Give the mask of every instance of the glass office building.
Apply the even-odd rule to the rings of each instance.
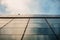
[[[60,40],[60,17],[58,16],[47,16],[49,17],[45,16],[35,16],[37,15],[31,16],[19,16],[21,15],[17,16],[19,15],[15,16],[11,17],[13,16],[6,17],[8,16],[0,17],[0,40]]]
[[[0,14],[4,15],[6,14],[9,16],[2,16],[0,15],[0,40],[60,40],[60,0],[27,0],[29,1],[25,0],[0,0]],[[32,14],[32,15],[21,15],[20,16],[20,12],[22,14],[29,13],[27,14]],[[11,14],[10,16],[8,15],[9,13],[12,14],[13,12],[15,16],[11,16]],[[19,13],[18,15],[15,14]],[[36,14],[38,15],[33,15],[34,14]]]

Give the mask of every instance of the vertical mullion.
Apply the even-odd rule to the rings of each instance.
[[[27,24],[22,35],[21,40],[23,40],[24,36],[28,26],[30,19],[30,17],[27,22]]]
[[[13,21],[14,18],[12,19],[0,28],[0,30],[6,26],[8,24]]]
[[[53,29],[47,19],[45,17],[45,20],[49,27],[51,29],[55,36],[57,40],[59,40],[59,38],[55,33]]]

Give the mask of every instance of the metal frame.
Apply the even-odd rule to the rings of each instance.
[[[25,16],[26,17],[0,17],[0,19],[12,19],[11,21],[10,21],[4,25],[3,26],[2,28],[8,24],[12,21],[13,21],[13,19],[28,19],[28,21],[23,33],[22,38],[21,36],[21,40],[23,40],[24,36],[28,26],[30,19],[45,19],[46,22],[54,34],[57,40],[59,40],[59,38],[55,33],[53,29],[49,23],[47,19],[60,19],[60,17],[59,16],[55,17],[50,17],[52,16],[46,17],[47,16],[37,17],[32,17],[34,16],[29,17]],[[0,27],[0,29],[1,29],[1,28]]]

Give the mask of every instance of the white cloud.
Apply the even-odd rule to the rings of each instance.
[[[3,0],[2,4],[8,5],[7,6],[7,10],[11,11],[13,14],[18,12],[19,14],[19,12],[22,13],[30,13],[30,9],[29,9],[27,4],[32,1],[30,0]]]

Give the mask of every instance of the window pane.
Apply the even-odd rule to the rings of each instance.
[[[10,23],[3,27],[2,29],[0,29],[0,40],[20,40],[22,36],[22,35],[27,24],[27,21],[28,19],[13,19],[13,21],[10,22]],[[6,24],[5,22],[7,22],[7,20],[6,19],[1,19],[0,21],[4,21],[0,23],[2,25],[4,24],[4,25]],[[1,23],[2,23],[2,24]],[[5,23],[5,24],[4,23]]]
[[[48,19],[48,21],[53,29],[56,35],[60,38],[60,19]]]
[[[46,19],[30,19],[30,21],[27,29],[25,35],[23,39],[26,40],[56,40],[56,38],[49,26],[47,24],[45,20]]]

